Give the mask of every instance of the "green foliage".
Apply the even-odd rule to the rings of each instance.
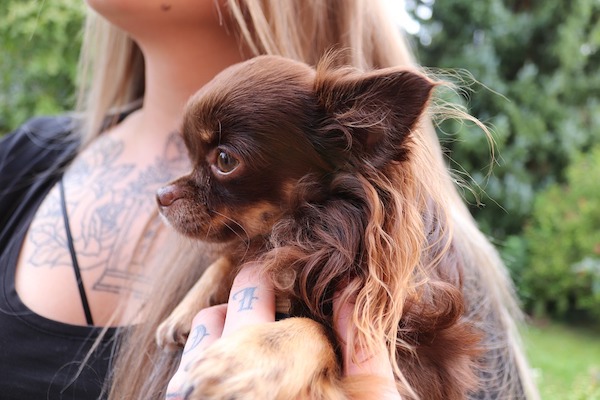
[[[479,193],[485,206],[480,206],[474,197],[467,198],[473,204],[472,211],[484,230],[501,241],[510,235],[520,235],[525,221],[530,217],[535,194],[551,183],[564,181],[564,169],[582,151],[588,150],[592,143],[600,141],[600,5],[597,0],[550,0],[537,2],[516,0],[454,0],[450,1],[408,0],[409,10],[432,5],[432,18],[422,21],[421,41],[418,45],[419,59],[425,66],[468,70],[482,85],[472,85],[476,93],[468,98],[470,111],[493,129],[498,151],[497,164],[488,177],[490,158],[488,146],[480,130],[475,127],[458,127],[455,122],[443,123],[440,130],[455,133],[450,140],[442,134],[455,165],[469,172],[486,193]]]
[[[509,0],[454,0],[450,1],[406,0],[408,9],[421,24],[416,45],[420,62],[431,67],[457,70],[464,79],[457,84],[470,85],[460,99],[475,116],[492,128],[496,144],[497,158],[491,175],[489,147],[480,129],[453,121],[443,122],[439,128],[440,138],[449,150],[452,168],[471,174],[475,194],[464,192],[473,213],[483,230],[495,239],[516,283],[519,294],[531,311],[557,316],[582,310],[600,317],[600,192],[598,188],[600,169],[593,158],[600,159],[600,152],[583,157],[600,139],[600,4],[597,0],[557,0],[535,1]],[[433,13],[420,12],[430,7]]]
[[[531,223],[526,227],[524,236],[529,248],[530,260],[528,268],[523,269],[521,287],[528,289],[524,300],[538,313],[553,313],[562,317],[567,311],[583,310],[600,319],[600,185],[598,185],[600,174],[600,146],[596,146],[590,153],[577,157],[576,161],[567,169],[567,179],[565,184],[552,184],[536,198]]]
[[[0,4],[0,77],[0,135],[13,129],[27,119],[37,115],[58,113],[73,108],[75,99],[75,79],[83,22],[84,3],[80,0],[55,0],[51,1],[27,0],[2,0]]]

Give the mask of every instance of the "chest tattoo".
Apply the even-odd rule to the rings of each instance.
[[[188,167],[189,163],[181,138],[174,133],[169,139],[162,154],[158,154],[150,163],[140,166],[127,159],[123,141],[109,136],[101,138],[75,160],[63,177],[66,190],[66,205],[77,258],[81,270],[101,270],[100,277],[93,285],[93,289],[117,293],[126,287],[136,291],[146,284],[144,265],[153,247],[159,231],[163,226],[156,211],[155,194],[156,190]],[[29,265],[41,267],[73,267],[65,232],[59,192],[55,186],[51,191],[40,208],[31,226],[27,240],[31,243],[28,261]]]

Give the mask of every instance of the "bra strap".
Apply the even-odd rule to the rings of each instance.
[[[63,179],[61,178],[59,182],[59,186],[61,202],[61,208],[65,227],[67,242],[78,287],[83,309],[85,314],[86,321],[89,326],[93,326],[94,324],[85,289],[82,279],[80,270],[74,246],[67,211]]]

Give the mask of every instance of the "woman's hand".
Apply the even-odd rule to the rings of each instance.
[[[241,270],[234,280],[228,303],[207,308],[200,311],[194,318],[188,339],[184,348],[181,361],[178,370],[169,382],[166,398],[171,400],[176,399],[184,399],[186,394],[181,391],[188,379],[188,366],[201,355],[204,350],[221,337],[225,337],[249,325],[275,321],[275,300],[272,287],[259,278],[259,264],[247,264]],[[360,357],[365,360],[357,364],[348,357],[344,357],[344,374],[349,376],[369,374],[381,377],[390,382],[389,395],[386,395],[385,400],[396,400],[401,398],[396,390],[391,365],[382,344],[382,351],[376,355]],[[345,335],[352,311],[352,305],[334,301],[335,328],[339,336],[345,339]],[[343,355],[349,354],[344,341],[342,345]]]
[[[344,366],[344,376],[368,375],[382,378],[382,382],[385,382],[385,392],[380,399],[385,400],[400,400],[401,398],[396,388],[393,369],[388,357],[385,344],[382,338],[380,350],[375,354],[368,354],[358,351],[355,358],[361,361],[355,362],[350,355],[350,348],[347,346],[348,340],[347,334],[352,315],[354,304],[340,301],[339,296],[335,296],[333,305],[334,311],[334,321],[336,333],[341,340],[342,351]]]
[[[249,325],[275,321],[275,300],[272,288],[259,278],[259,265],[250,263],[242,268],[234,280],[228,303],[207,308],[200,311],[193,320],[189,336],[183,351],[181,361],[178,369],[170,381],[167,390],[166,399],[184,399],[186,394],[181,391],[188,380],[188,366],[201,355],[204,350],[221,337],[225,337]]]

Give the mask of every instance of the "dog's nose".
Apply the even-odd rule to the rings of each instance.
[[[167,207],[171,205],[178,199],[182,197],[181,192],[177,188],[177,187],[173,185],[169,185],[161,188],[157,190],[156,196],[157,202],[159,206],[163,207]]]

